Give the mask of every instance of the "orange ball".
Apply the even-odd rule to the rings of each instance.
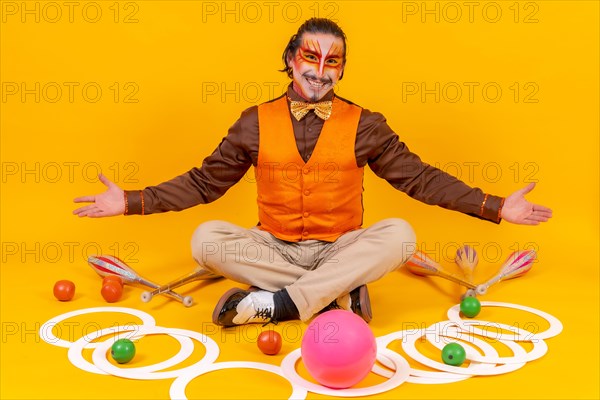
[[[123,287],[124,283],[122,278],[120,276],[116,275],[108,275],[103,278],[103,285],[110,281],[119,283],[120,286]]]
[[[274,355],[278,354],[282,347],[282,339],[280,334],[272,330],[268,330],[263,332],[258,336],[257,341],[258,348],[265,354],[270,355]]]
[[[60,280],[55,283],[53,290],[54,296],[60,301],[70,301],[74,297],[75,291],[75,284],[68,280]]]
[[[111,303],[117,302],[121,298],[123,290],[122,286],[118,282],[114,281],[108,281],[102,285],[101,294],[103,298],[104,298],[106,302]]]

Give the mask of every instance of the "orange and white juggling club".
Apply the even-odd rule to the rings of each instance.
[[[100,276],[115,275],[120,276],[124,283],[131,284],[140,284],[154,289],[159,287],[159,285],[142,277],[124,262],[116,257],[108,255],[96,255],[88,257],[88,263]],[[164,291],[163,293],[168,296],[181,302],[187,307],[191,306],[193,304],[193,300],[191,296],[183,296],[172,291]]]
[[[161,294],[166,293],[170,290],[194,281],[199,280],[203,280],[221,278],[221,276],[216,275],[200,267],[188,274],[182,276],[166,284],[159,287],[158,286],[151,292],[147,291],[143,292],[141,298],[143,302],[147,302],[151,301],[154,296]]]
[[[477,286],[476,290],[477,294],[483,295],[487,292],[488,288],[494,284],[503,280],[512,279],[521,276],[526,273],[532,268],[537,256],[535,250],[520,250],[512,252],[511,254],[504,263],[497,274],[486,282]]]
[[[471,289],[475,289],[477,286],[470,282],[464,280],[458,276],[446,270],[440,265],[422,252],[417,250],[405,265],[409,270],[411,272],[417,275],[423,276],[432,275],[441,277]]]

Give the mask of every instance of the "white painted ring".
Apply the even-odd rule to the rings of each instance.
[[[560,320],[550,314],[534,308],[511,303],[486,301],[481,301],[481,307],[503,307],[521,310],[533,313],[545,319],[549,322],[550,326],[547,330],[537,333],[530,332],[516,327],[503,324],[488,322],[484,322],[505,329],[513,332],[516,334],[509,334],[499,333],[493,338],[501,340],[524,341],[533,341],[539,339],[547,339],[556,336],[562,332],[563,326]],[[480,329],[468,326],[468,321],[461,319],[459,312],[460,310],[460,305],[455,305],[448,310],[448,319],[456,323],[463,329],[481,336],[489,337],[490,335]],[[527,332],[525,335],[520,332]]]
[[[502,340],[497,341],[510,348],[515,356],[505,357],[490,355],[483,355],[463,343],[458,343],[466,348],[466,358],[471,361],[476,361],[482,363],[505,364],[520,364],[539,359],[547,353],[548,347],[544,340],[535,340],[532,342],[534,347],[530,352],[526,352],[524,348],[514,341]],[[431,325],[426,331],[426,338],[437,348],[442,349],[448,343],[456,341],[448,340],[444,340],[442,337],[463,340],[470,343],[474,343],[473,337],[469,335],[464,334],[468,332],[463,331],[456,325],[446,330],[442,333],[431,331],[437,329],[440,325],[446,322],[455,323],[452,321],[444,321]]]
[[[140,372],[154,372],[171,367],[188,358],[193,353],[194,345],[192,341],[189,337],[170,335],[180,342],[181,348],[177,355],[167,360],[148,366],[132,368],[128,368],[129,371],[134,370]],[[68,358],[71,363],[82,370],[89,372],[103,375],[107,375],[107,373],[95,365],[86,360],[83,356],[82,349],[89,347],[90,343],[85,341],[85,336],[73,343],[68,352]],[[113,328],[108,328],[98,331],[98,338],[113,333],[113,329],[115,329],[119,332],[133,331],[124,335],[118,334],[113,337],[111,343],[119,339],[124,338],[132,339],[139,338],[144,335],[137,334],[145,327],[141,325],[121,326]]]
[[[256,369],[274,373],[289,381],[284,374],[281,367],[265,363],[251,362],[218,362],[196,370],[190,370],[178,376],[173,382],[170,388],[170,395],[171,399],[183,400],[187,400],[187,397],[185,393],[185,388],[194,378],[213,371],[236,368]],[[293,391],[289,399],[305,399],[307,395],[307,390],[291,382]]]
[[[429,358],[420,353],[416,348],[415,344],[419,337],[413,336],[414,337],[403,340],[402,345],[403,349],[410,357],[424,365],[446,372],[451,372],[459,374],[476,375],[494,375],[511,372],[522,367],[526,363],[516,364],[505,364],[497,366],[495,364],[483,363],[478,363],[472,360],[467,367],[452,366]],[[490,345],[481,339],[473,338],[476,346],[483,350],[486,355],[498,356],[497,351]]]
[[[458,374],[446,371],[432,371],[416,369],[411,367],[410,372],[411,377],[425,378],[430,379],[444,379],[454,381],[458,381],[466,379],[471,376],[467,374]],[[408,336],[413,335],[415,336],[415,341],[425,335],[425,329],[417,329],[415,330],[406,330],[393,332],[387,335],[377,338],[378,348],[386,348],[392,342],[396,340],[402,340],[403,344]],[[474,362],[466,368],[474,368],[482,363]],[[493,368],[493,365],[483,364],[483,368]],[[458,379],[462,376],[466,377],[460,379]],[[476,375],[474,373],[470,375]]]
[[[175,378],[188,371],[201,369],[213,363],[217,358],[219,354],[219,348],[214,340],[204,335],[194,331],[174,328],[167,328],[155,326],[141,326],[140,335],[164,334],[188,337],[196,340],[204,345],[206,349],[206,354],[201,360],[189,366],[175,370],[153,372],[130,368],[120,368],[110,363],[107,358],[107,351],[111,347],[114,340],[107,340],[101,343],[94,351],[92,355],[92,359],[95,365],[102,370],[112,375],[124,378],[146,380],[166,379]],[[185,354],[181,352],[168,361],[175,364],[184,360],[188,357],[181,357]],[[141,367],[148,369],[153,366]]]
[[[388,380],[384,382],[370,387],[364,388],[333,389],[325,386],[308,381],[299,375],[296,370],[295,364],[301,357],[301,349],[299,348],[287,355],[282,362],[281,367],[286,378],[294,385],[302,387],[308,391],[319,394],[342,397],[363,397],[385,392],[393,389],[399,386],[406,381],[409,376],[409,371],[410,367],[407,361],[400,355],[388,349],[377,350],[384,353],[392,360],[395,365],[395,371],[392,377]]]
[[[468,375],[464,375],[442,372],[432,372],[432,374],[438,374],[442,375],[445,374],[452,377],[447,378],[427,377],[410,375],[406,381],[407,383],[424,384],[443,384],[456,382],[468,379],[472,376]],[[387,378],[392,378],[395,368],[395,364],[387,356],[381,353],[376,356],[378,361],[389,369],[385,369],[377,365],[374,365],[372,372]],[[426,373],[431,371],[422,371]]]
[[[151,315],[139,310],[121,307],[96,307],[71,311],[52,318],[43,324],[39,331],[41,339],[50,344],[61,347],[68,348],[74,343],[60,338],[56,337],[52,330],[59,323],[71,317],[93,313],[108,312],[123,313],[135,316],[141,319],[144,325],[155,326],[155,320]],[[88,348],[96,348],[99,343],[89,343]],[[88,342],[94,341],[97,337],[89,338]],[[87,339],[87,335],[83,337]]]

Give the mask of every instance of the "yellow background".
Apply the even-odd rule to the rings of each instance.
[[[141,188],[167,180],[203,162],[245,108],[281,93],[288,83],[279,59],[288,39],[305,19],[317,15],[336,19],[348,36],[348,66],[336,92],[366,108],[383,113],[399,135],[423,159],[488,192],[504,196],[534,180],[539,185],[527,198],[553,208],[555,218],[540,227],[497,225],[416,202],[367,172],[365,183],[365,225],[389,217],[403,217],[415,227],[419,246],[449,269],[457,246],[469,242],[480,252],[481,262],[475,273],[478,283],[490,277],[513,249],[538,249],[538,262],[526,276],[494,286],[482,300],[506,301],[542,309],[564,322],[564,333],[548,340],[549,354],[512,373],[443,385],[405,384],[378,398],[599,398],[598,194],[598,70],[599,7],[597,1],[474,2],[400,2],[388,1],[294,2],[104,1],[71,3],[1,1],[1,138],[2,180],[1,203],[1,398],[166,398],[172,380],[135,381],[86,373],[68,363],[67,350],[41,342],[35,330],[51,317],[72,310],[106,305],[99,294],[100,280],[86,264],[86,256],[98,251],[119,256],[144,276],[162,283],[193,269],[188,240],[198,223],[219,218],[247,227],[256,222],[255,188],[247,178],[216,202],[179,213],[91,220],[74,218],[72,198],[104,190],[94,175],[99,169],[125,189]],[[276,363],[301,343],[289,336],[279,357],[262,356],[253,343],[258,327],[222,332],[209,322],[214,303],[235,282],[221,281],[206,285],[196,282],[180,291],[193,295],[197,303],[190,310],[163,298],[141,304],[139,288],[129,287],[117,305],[138,308],[152,314],[161,326],[191,329],[209,334],[221,346],[219,361],[240,360]],[[415,324],[421,327],[445,319],[445,310],[459,301],[460,288],[437,278],[419,278],[401,270],[369,286],[375,317],[370,325],[377,337]],[[227,369],[196,378],[188,387],[189,398],[284,398],[291,393],[288,382],[269,373]],[[168,337],[156,336],[140,340],[134,366],[152,364],[175,354],[178,344]],[[86,328],[132,322],[128,316],[95,314],[70,320],[76,328],[71,341]],[[480,318],[520,325],[545,323],[537,317],[517,311],[484,309]],[[52,286],[58,279],[70,279],[78,285],[75,300],[61,304],[52,297]],[[276,325],[278,331],[307,326],[296,322]],[[371,376],[361,386],[380,381]]]

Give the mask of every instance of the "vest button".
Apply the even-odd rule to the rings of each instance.
[[[304,168],[303,171],[303,173],[306,174],[304,175],[309,174],[309,172],[310,172],[308,168]]]
[[[304,193],[305,197],[306,196],[310,195],[310,191],[309,190],[305,190]]]
[[[304,218],[308,218],[310,214],[308,213],[310,212],[304,212],[303,215]]]
[[[303,237],[304,235],[305,237],[308,236],[309,232],[308,234],[308,231],[304,231],[303,233]]]

